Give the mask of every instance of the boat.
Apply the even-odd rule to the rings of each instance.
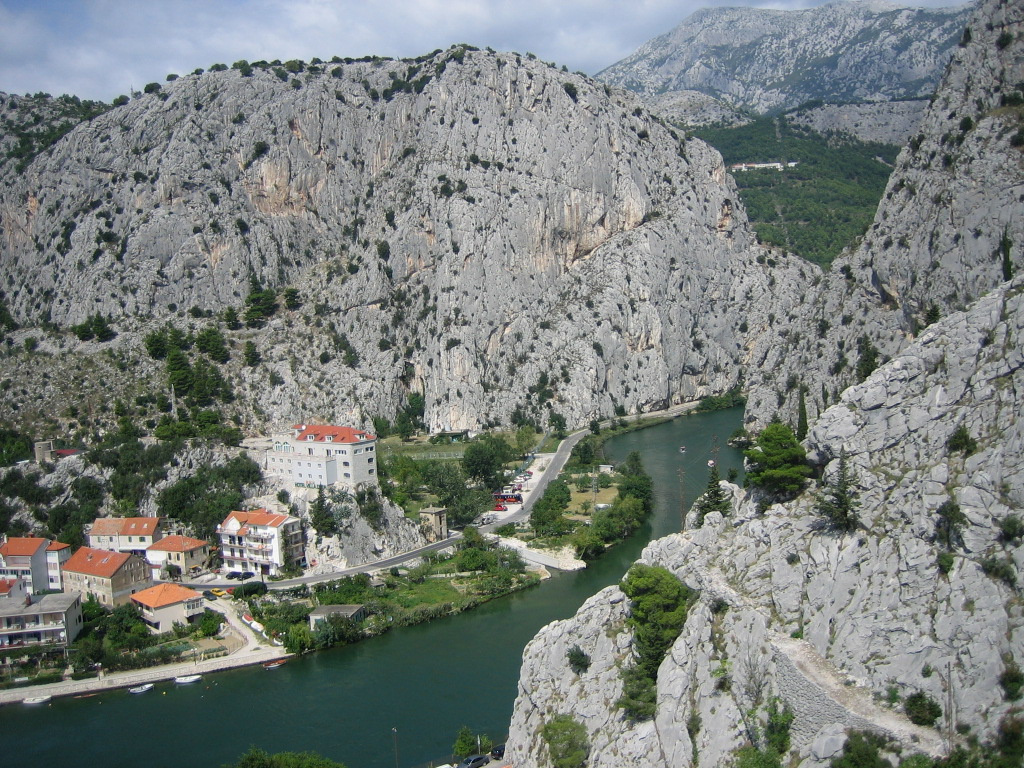
[[[282,666],[286,663],[287,659],[275,659],[263,663],[263,667],[269,670],[278,668]]]
[[[681,454],[686,452],[686,447],[684,446],[680,446],[679,449],[679,453],[681,453]]]
[[[174,683],[179,684],[189,684],[197,682],[201,680],[202,676],[201,674],[192,674],[194,675],[179,676],[174,678]]]
[[[149,683],[144,684],[129,688],[128,691],[131,694],[140,694],[145,693],[153,689],[154,685],[155,684]]]
[[[715,467],[716,462],[712,459],[707,460],[707,465],[710,469],[711,468]]]
[[[34,705],[43,704],[47,703],[51,701],[52,697],[51,695],[42,695],[40,696],[28,697],[23,700],[23,703],[27,705]]]

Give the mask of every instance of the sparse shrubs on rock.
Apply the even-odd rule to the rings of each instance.
[[[940,572],[944,575],[948,574],[952,570],[955,560],[954,555],[950,552],[944,551],[937,554],[937,566]]]
[[[980,562],[980,566],[983,572],[991,578],[1000,580],[1012,587],[1016,587],[1016,572],[1014,567],[1009,560],[997,557],[993,555],[985,558]]]
[[[1003,689],[1005,698],[1010,701],[1015,701],[1019,700],[1024,692],[1024,673],[1012,657],[1009,657],[1005,664],[1004,670],[1001,674],[999,680],[1000,685]]]
[[[925,693],[918,691],[907,697],[904,703],[904,710],[910,720],[915,724],[925,726],[932,726],[938,718],[942,716],[942,707]]]
[[[1000,531],[1000,536],[1001,540],[1007,543],[1014,543],[1020,541],[1024,536],[1024,522],[1016,515],[1010,515],[999,522],[998,526]]]

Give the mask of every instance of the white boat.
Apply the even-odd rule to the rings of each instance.
[[[192,674],[194,675],[179,676],[174,678],[174,682],[177,684],[189,684],[197,682],[201,680],[202,676],[201,674]]]
[[[710,469],[711,468],[715,467],[715,461],[712,459],[707,461],[707,465]]]
[[[679,453],[681,453],[681,454],[686,452],[686,447],[684,446],[680,446],[679,449]]]
[[[150,683],[146,683],[141,685],[129,688],[128,691],[131,694],[142,694],[147,692],[153,689],[154,684]]]
[[[278,668],[282,666],[286,663],[287,659],[277,659],[265,662],[264,661],[263,667],[269,670]]]
[[[51,701],[52,697],[51,695],[43,695],[41,696],[29,697],[24,699],[22,703],[29,705],[45,704]]]

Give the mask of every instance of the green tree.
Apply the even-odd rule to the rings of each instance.
[[[514,458],[513,450],[505,440],[492,435],[484,435],[467,446],[462,459],[462,465],[466,475],[470,480],[477,481],[484,487],[497,487],[500,483],[500,473],[504,464]]]
[[[241,326],[237,310],[233,307],[229,306],[223,311],[223,319],[225,323],[225,327],[229,330],[238,330]]]
[[[947,441],[947,448],[950,453],[958,452],[962,452],[966,458],[976,452],[978,447],[977,442],[971,435],[967,428],[964,424],[959,424]]]
[[[966,516],[961,510],[958,504],[952,499],[947,499],[936,510],[937,518],[935,531],[936,541],[944,546],[948,550],[952,550],[958,542],[962,543],[961,538],[961,529],[968,521]]]
[[[808,415],[806,401],[806,388],[800,385],[798,397],[798,420],[796,434],[797,440],[801,441],[806,438],[808,431]]]
[[[747,475],[752,483],[774,496],[791,498],[800,492],[811,472],[806,460],[806,453],[789,426],[779,422],[772,422],[757,437],[755,447],[747,450],[744,454],[750,465]]]
[[[677,638],[685,621],[688,610],[695,594],[668,570],[659,566],[651,566],[635,563],[619,586],[630,600],[631,614],[628,622],[634,631],[634,648],[637,658],[637,665],[649,678],[656,679],[657,671],[668,650]]]
[[[166,369],[169,383],[173,388],[176,396],[181,397],[185,395],[191,390],[194,380],[193,370],[186,356],[182,350],[175,347],[168,351],[166,359]]]
[[[250,367],[256,367],[261,361],[261,357],[254,342],[250,340],[245,343],[243,353],[245,364]]]
[[[541,735],[547,745],[549,754],[553,768],[584,768],[591,751],[586,727],[568,714],[557,714],[542,726]]]
[[[878,366],[878,359],[879,353],[878,349],[874,347],[866,333],[858,339],[858,348],[859,356],[856,370],[859,381],[864,381]]]
[[[453,755],[460,757],[464,757],[481,752],[488,752],[493,746],[493,741],[485,734],[474,734],[468,726],[462,726],[458,732],[456,739],[453,745]]]
[[[704,493],[696,502],[694,507],[698,514],[698,527],[702,525],[705,517],[708,513],[716,511],[723,515],[728,515],[732,509],[731,500],[721,488],[721,480],[718,468],[716,463],[710,470],[706,488]]]
[[[515,441],[517,450],[521,456],[527,456],[532,450],[537,443],[536,430],[530,425],[523,425],[518,428],[515,434]]]
[[[859,522],[856,510],[858,506],[856,483],[856,478],[849,467],[845,447],[840,454],[838,467],[832,481],[822,481],[822,491],[817,500],[817,510],[829,523],[834,529],[845,532],[849,532],[855,529]]]
[[[257,747],[252,747],[243,755],[236,764],[223,767],[226,768],[345,768],[345,764],[331,760],[313,752],[284,752],[271,754]]]
[[[284,301],[286,309],[293,311],[301,307],[301,302],[299,292],[296,288],[286,288],[283,294]]]

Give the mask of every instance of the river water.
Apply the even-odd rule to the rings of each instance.
[[[121,690],[83,699],[57,699],[43,709],[11,704],[0,709],[0,762],[5,765],[101,766],[105,768],[202,766],[212,768],[233,762],[252,745],[274,752],[311,750],[355,768],[407,768],[445,759],[461,725],[503,741],[511,717],[523,647],[544,624],[571,616],[588,596],[619,580],[649,540],[680,530],[681,493],[687,507],[706,485],[709,457],[716,455],[723,478],[732,467],[741,470],[742,455],[724,442],[741,423],[741,409],[687,416],[607,441],[606,454],[615,462],[637,449],[654,481],[657,511],[632,539],[617,546],[584,571],[560,574],[535,588],[490,602],[465,614],[399,630],[370,641],[296,659],[276,670],[242,669],[209,676],[198,686],[159,684],[151,693],[135,697]]]

